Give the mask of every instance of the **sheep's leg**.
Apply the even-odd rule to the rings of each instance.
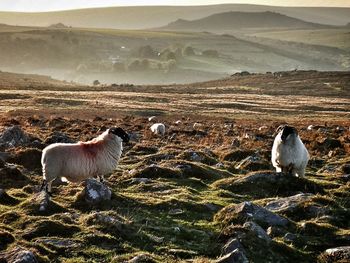
[[[51,196],[52,194],[52,181],[48,183],[47,184],[46,192]]]
[[[52,191],[52,182],[49,182],[48,184],[47,180],[44,179],[41,186],[40,191],[44,191],[43,190],[49,195],[52,196],[51,189]]]
[[[287,173],[291,175],[294,175],[295,174],[294,165],[295,164],[291,163],[286,167],[287,169]]]
[[[104,177],[103,175],[98,175],[99,182],[104,183],[105,182]]]
[[[275,166],[277,174],[278,173],[283,172],[283,168],[280,164],[278,160],[275,160],[276,166],[274,163],[273,165]]]
[[[46,192],[47,188],[47,181],[44,179],[41,185],[40,190],[41,191],[43,191],[45,189]]]
[[[294,175],[301,178],[305,177],[305,170],[303,169],[294,169],[293,172]]]
[[[280,167],[276,167],[276,172],[278,173],[282,172],[282,168]]]
[[[281,172],[284,173],[288,173],[288,167],[282,166],[281,167]]]

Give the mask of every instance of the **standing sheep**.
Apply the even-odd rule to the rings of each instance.
[[[150,128],[151,130],[154,134],[159,134],[163,136],[165,133],[165,125],[162,123],[157,123],[153,124]]]
[[[300,138],[297,131],[294,127],[281,125],[277,130],[278,134],[275,138],[274,143],[272,149],[272,158],[271,158],[273,166],[276,168],[276,172],[290,173],[295,176],[299,177],[303,177],[305,173],[305,169],[307,165],[309,158],[309,154],[306,148]]]
[[[107,130],[97,137],[92,140],[87,142],[69,143],[57,143],[47,146],[43,151],[41,160],[43,173],[43,187],[46,187],[47,192],[51,192],[52,181],[59,177],[64,181],[76,182],[80,182],[90,177],[99,177],[102,181],[104,175],[113,171],[117,165],[123,149],[122,142],[129,142],[129,135],[121,128],[112,128]]]

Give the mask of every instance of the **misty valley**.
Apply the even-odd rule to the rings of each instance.
[[[180,20],[152,30],[131,30],[88,28],[76,28],[60,23],[45,27],[12,26],[4,24],[0,25],[0,69],[4,71],[49,75],[58,79],[88,84],[98,79],[100,83],[167,84],[196,82],[222,78],[241,71],[258,72],[269,72],[289,70],[350,70],[350,28],[312,23],[271,12],[253,13],[227,12],[213,15],[199,20],[190,21]],[[307,41],[316,34],[318,40]],[[285,38],[292,35],[292,39]]]

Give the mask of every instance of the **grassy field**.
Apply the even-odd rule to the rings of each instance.
[[[251,262],[327,262],[327,256],[322,253],[328,248],[349,245],[349,190],[348,172],[350,148],[350,111],[349,74],[345,72],[296,72],[236,76],[220,80],[184,85],[152,86],[116,85],[83,86],[77,84],[57,81],[44,76],[0,73],[0,135],[7,128],[17,124],[30,137],[29,141],[12,148],[0,143],[0,153],[9,155],[5,162],[0,162],[0,187],[6,194],[0,191],[0,258],[5,258],[19,247],[32,251],[40,262],[191,262],[200,263],[215,262],[223,254],[223,245],[231,238],[239,238],[240,248]],[[111,200],[95,206],[88,205],[82,196],[83,184],[55,184],[47,211],[39,211],[37,194],[41,180],[41,151],[58,132],[76,141],[85,141],[94,137],[104,129],[113,126],[121,126],[135,137],[125,145],[120,165],[107,179],[106,185],[113,191]],[[311,156],[305,179],[275,174],[269,160],[275,129],[282,123],[288,123],[296,127]],[[269,232],[270,241],[266,241],[244,225],[245,221],[233,213],[233,206],[246,201],[264,207],[274,201],[301,193],[307,194],[304,200],[298,201],[293,208],[275,212],[290,222],[284,227],[273,227],[273,232]],[[167,130],[165,137],[152,136],[149,128],[152,123],[147,118],[156,114],[156,121],[165,123]],[[262,224],[265,232],[270,225]],[[310,131],[306,128],[311,124],[315,125]],[[295,239],[286,238],[287,233]]]
[[[257,33],[252,35],[259,37],[275,39],[285,41],[289,41],[308,44],[315,45],[320,45],[324,46],[333,47],[346,50],[346,51],[350,52],[350,28],[346,29],[337,29],[329,30],[331,29],[323,30],[325,29],[315,30],[290,30],[282,31]]]
[[[237,118],[285,119],[286,115],[290,118],[311,119],[318,118],[333,119],[335,114],[339,120],[345,120],[349,118],[349,73],[287,72],[271,74],[254,74],[246,76],[235,76],[221,80],[202,83],[185,85],[151,86],[124,85],[108,86],[83,86],[72,83],[63,83],[48,78],[31,75],[19,75],[7,73],[1,73],[0,78],[3,84],[0,88],[1,111],[15,115],[19,112],[47,112],[59,114],[61,110],[83,112],[87,110],[91,113],[98,114],[102,112],[108,116],[117,116],[121,114],[133,113],[137,115],[144,115],[151,114],[160,115],[183,114]]]

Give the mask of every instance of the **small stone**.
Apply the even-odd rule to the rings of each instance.
[[[183,171],[190,171],[192,169],[191,165],[185,164],[179,164],[174,167]]]
[[[297,238],[298,236],[295,234],[289,233],[289,232],[285,234],[283,238],[284,240],[285,241],[289,243],[293,243]]]
[[[50,197],[48,193],[46,191],[42,190],[42,191],[35,193],[31,199],[31,204],[35,206],[32,207],[36,210],[37,208],[39,212],[44,212],[48,210],[50,205]]]
[[[274,212],[293,212],[300,205],[311,200],[315,195],[306,193],[302,193],[293,196],[282,198],[280,198],[274,201],[269,202],[265,207],[267,209]]]
[[[58,248],[68,249],[69,248],[75,248],[80,246],[80,242],[79,244],[78,241],[67,239],[63,239],[51,237],[52,238],[47,238],[43,237],[45,238],[40,238],[35,241],[35,243],[41,243],[51,245]]]
[[[184,213],[185,212],[181,209],[172,209],[167,213],[170,215],[179,215]]]
[[[237,249],[232,252],[223,256],[215,261],[215,263],[249,263],[249,261],[244,253],[238,249]]]
[[[245,228],[249,230],[254,232],[259,238],[264,240],[268,243],[270,243],[272,240],[268,235],[263,228],[262,228],[257,224],[253,222],[249,221],[251,222],[247,222],[242,226]]]
[[[202,158],[198,153],[194,152],[190,152],[190,159],[193,161],[198,162],[202,161]]]
[[[146,254],[141,254],[139,255],[138,255],[134,257],[128,261],[126,262],[131,263],[146,263],[144,262],[150,263],[155,262],[152,257]]]
[[[221,163],[217,163],[215,166],[215,167],[220,169],[224,168],[224,164],[220,162]]]
[[[147,178],[132,178],[131,183],[148,183],[152,181],[151,179]]]
[[[224,255],[229,254],[237,249],[245,253],[245,251],[242,245],[238,239],[236,238],[232,238],[228,240],[224,246],[223,245],[222,251]]]
[[[268,228],[266,232],[268,236],[273,237],[282,236],[286,234],[286,230],[285,230],[282,228],[275,226],[272,226],[268,227]]]
[[[148,234],[147,236],[153,241],[157,243],[162,243],[164,241],[164,237],[159,237],[154,235]]]
[[[23,131],[19,125],[15,125],[4,130],[2,134],[0,134],[0,143],[4,143],[7,147],[12,147],[23,146],[29,143],[30,141],[30,139],[28,135]]]
[[[36,263],[38,262],[35,256],[31,251],[24,249],[20,247],[18,247],[8,252],[4,255],[4,257],[6,261],[4,262],[19,263]]]
[[[250,220],[255,222],[264,226],[285,226],[289,224],[289,220],[270,211],[260,206],[254,204],[250,202],[244,202],[239,204],[224,208],[225,213],[232,214],[237,216],[241,222],[245,222],[246,220]],[[227,214],[226,217],[230,217]]]
[[[350,262],[350,246],[341,246],[343,247],[338,247],[327,249],[323,254],[324,257],[326,257],[328,263],[329,262]]]
[[[105,185],[104,184],[93,179],[87,179],[85,185],[84,193],[85,201],[91,204],[97,204],[103,201],[107,201],[111,199],[111,195],[112,193],[110,189]]]

